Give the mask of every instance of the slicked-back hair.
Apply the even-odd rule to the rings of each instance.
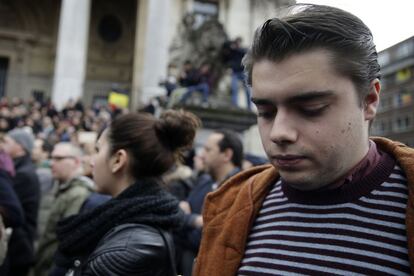
[[[233,131],[225,129],[214,130],[215,133],[222,134],[222,138],[218,143],[218,147],[219,145],[220,152],[222,152],[227,149],[231,149],[233,151],[232,162],[234,166],[241,168],[244,155],[243,150],[243,145],[241,140],[238,135],[238,134]]]
[[[360,104],[368,92],[371,81],[380,77],[380,67],[377,60],[378,56],[371,31],[359,18],[343,10],[329,6],[306,4],[298,4],[288,8],[287,15],[279,18],[273,18],[266,21],[261,27],[256,30],[253,42],[243,60],[248,85],[252,85],[252,72],[254,64],[262,60],[267,60],[278,62],[292,55],[316,49],[327,49],[331,55],[331,62],[337,72],[351,79],[357,91]]]

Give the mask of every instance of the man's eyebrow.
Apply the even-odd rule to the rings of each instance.
[[[272,103],[272,101],[266,99],[256,98],[252,97],[251,100],[255,105],[271,105]]]
[[[304,102],[321,99],[326,98],[328,98],[334,96],[334,92],[330,90],[327,90],[323,91],[310,91],[293,96],[288,98],[286,101],[290,103],[297,103]]]
[[[319,99],[324,98],[328,98],[334,96],[334,92],[330,90],[326,90],[324,91],[310,91],[301,93],[301,94],[289,97],[284,101],[288,103],[292,104],[310,101]],[[255,105],[272,105],[275,103],[274,102],[268,99],[262,98],[256,98],[252,97],[251,100]]]

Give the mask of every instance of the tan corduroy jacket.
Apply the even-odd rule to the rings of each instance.
[[[203,212],[204,226],[200,248],[193,271],[193,276],[214,276],[223,275],[228,276],[236,274],[243,256],[250,229],[265,197],[268,193],[271,186],[279,176],[277,171],[272,165],[265,165],[245,171],[231,178],[216,191],[209,194],[206,199]],[[414,149],[397,142],[382,138],[372,138],[380,149],[392,155],[403,169],[408,179],[409,195],[406,216],[406,220],[409,256],[411,268],[414,274]]]

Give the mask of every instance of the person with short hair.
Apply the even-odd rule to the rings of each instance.
[[[34,142],[34,137],[28,130],[21,128],[16,128],[6,133],[2,145],[3,149],[13,160],[15,170],[15,174],[12,178],[13,188],[17,195],[23,209],[24,216],[24,220],[20,227],[15,227],[9,241],[9,246],[6,259],[4,263],[0,268],[0,274],[4,275],[23,276],[28,275],[30,269],[34,263],[34,242],[36,235],[38,211],[40,200],[40,186],[34,165],[31,160],[31,154]]]
[[[56,228],[59,221],[72,215],[79,213],[83,205],[94,190],[94,183],[90,178],[83,176],[82,163],[83,151],[77,146],[68,142],[62,142],[55,145],[51,155],[51,170],[53,178],[57,184],[57,191],[54,193],[52,201],[48,202],[49,206],[42,206],[47,210],[42,210],[40,221],[45,222],[44,226],[40,227],[40,237],[36,257],[36,263],[34,273],[37,276],[47,275],[52,267],[53,263],[53,258],[58,247],[58,242],[56,234]]]
[[[200,122],[196,116],[189,112],[169,110],[163,113],[159,119],[147,113],[132,113],[119,116],[111,122],[108,128],[104,130],[96,144],[97,152],[92,159],[93,176],[98,192],[111,195],[112,199],[90,211],[64,219],[58,224],[57,231],[59,246],[56,262],[58,266],[69,266],[69,273],[85,275],[176,275],[175,267],[174,248],[170,231],[180,225],[182,216],[175,198],[163,188],[162,175],[174,165],[177,159],[186,148],[191,146]],[[59,260],[70,260],[65,264],[59,263]]]
[[[239,97],[240,83],[243,87],[246,99],[246,107],[251,111],[251,101],[250,99],[251,95],[251,91],[250,87],[246,84],[246,77],[243,71],[244,69],[242,62],[242,58],[246,53],[246,49],[242,47],[242,38],[238,36],[235,40],[230,42],[229,52],[228,57],[228,63],[232,71],[231,80],[231,103],[235,106],[239,106]]]
[[[252,87],[252,101],[257,107],[259,134],[271,165],[251,168],[234,177],[206,197],[203,216],[203,236],[193,275],[320,275],[324,274],[337,275],[410,275],[414,268],[414,150],[401,143],[384,138],[369,138],[369,131],[378,109],[381,86],[378,56],[370,30],[359,18],[341,9],[320,5],[300,4],[292,7],[285,16],[267,20],[256,32],[251,47],[243,60],[249,83]]]
[[[224,129],[219,129],[212,132],[207,139],[200,154],[200,158],[203,164],[206,174],[204,174],[197,179],[193,189],[186,200],[180,202],[180,206],[185,213],[184,227],[176,234],[176,243],[182,254],[181,261],[182,272],[184,276],[190,276],[191,274],[194,258],[197,254],[202,234],[203,223],[202,212],[205,198],[208,193],[217,189],[227,179],[240,172],[243,158],[243,144],[238,134],[233,131]]]

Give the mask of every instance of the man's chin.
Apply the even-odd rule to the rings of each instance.
[[[321,188],[321,183],[315,178],[316,179],[311,178],[305,174],[307,173],[301,172],[303,173],[295,172],[280,172],[281,177],[285,183],[292,187],[293,188],[302,191],[309,191],[316,190],[320,188]]]

